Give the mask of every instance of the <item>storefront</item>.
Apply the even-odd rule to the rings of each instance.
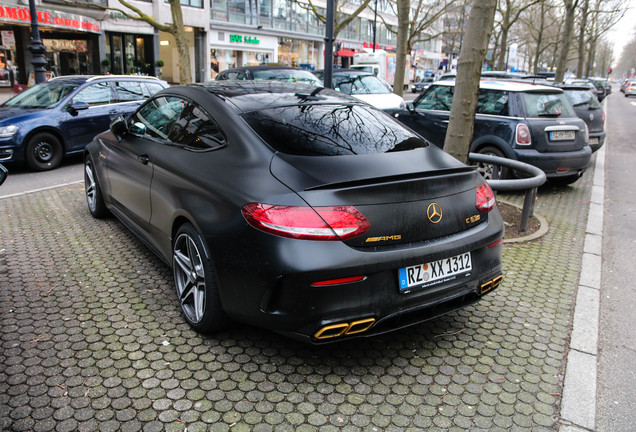
[[[100,73],[99,57],[99,37],[101,33],[101,27],[98,21],[91,18],[75,14],[39,8],[37,12],[40,31],[40,37],[47,50],[45,55],[48,62],[49,76],[55,76],[73,74],[95,74]],[[0,50],[1,65],[9,74],[14,82],[26,84],[29,76],[33,69],[31,62],[31,54],[27,47],[31,40],[30,24],[31,20],[29,9],[23,6],[10,4],[0,6],[0,32],[2,44]]]
[[[154,35],[133,34],[106,32],[105,39],[105,57],[106,61],[103,61],[103,71],[115,74],[133,74],[137,73],[147,75],[154,75],[155,71],[154,67],[156,62],[154,58],[153,39]]]
[[[299,39],[285,38],[279,38],[278,63],[295,67],[300,67],[311,70],[321,69],[324,63],[323,52],[324,43]]]
[[[210,79],[214,79],[217,73],[226,69],[234,67],[250,66],[254,66],[279,62],[279,45],[277,37],[264,35],[259,35],[247,32],[235,31],[212,31],[210,33],[211,73]]]

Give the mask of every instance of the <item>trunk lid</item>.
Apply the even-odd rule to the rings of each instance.
[[[372,227],[365,234],[345,241],[348,246],[360,248],[375,248],[394,245],[421,242],[462,232],[487,220],[487,214],[478,212],[475,205],[475,188],[483,182],[483,178],[470,167],[460,163],[439,149],[431,146],[424,148],[401,152],[343,156],[296,156],[279,153],[272,159],[271,170],[273,175],[297,193],[311,206],[331,206],[354,205],[367,219]]]

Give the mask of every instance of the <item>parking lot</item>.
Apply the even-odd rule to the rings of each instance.
[[[175,294],[170,270],[116,220],[96,221],[88,213],[81,183],[0,200],[0,287],[0,415],[3,431],[123,431],[412,430],[553,430],[559,427],[559,412],[574,300],[579,275],[588,202],[591,194],[591,171],[572,187],[542,187],[536,211],[549,221],[550,231],[539,240],[504,246],[504,284],[478,304],[430,322],[384,336],[313,348],[255,327],[236,324],[227,331],[210,337],[199,336],[184,323]],[[518,193],[505,198],[519,204],[523,198]]]

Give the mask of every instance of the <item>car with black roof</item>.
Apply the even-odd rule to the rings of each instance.
[[[154,77],[126,75],[122,76],[114,75],[72,75],[53,78],[45,83],[38,84],[13,97],[0,106],[0,162],[24,163],[31,169],[35,171],[51,170],[59,166],[65,156],[81,152],[94,136],[108,129],[111,119],[118,114],[127,115],[133,112],[142,102],[157,92],[169,86],[167,83]]]
[[[606,134],[605,127],[605,115],[602,106],[592,91],[586,86],[582,86],[574,84],[556,84],[555,86],[561,88],[573,107],[578,117],[586,122],[589,132],[589,144],[593,152],[598,150],[604,145]]]
[[[538,167],[543,170],[548,178],[566,184],[576,181],[586,170],[590,162],[592,151],[589,145],[588,128],[584,121],[578,118],[572,106],[560,88],[506,80],[481,80],[473,134],[470,151],[518,160]],[[425,90],[407,109],[386,111],[437,146],[443,148],[455,86],[455,81],[438,81]],[[485,177],[490,178],[498,175],[491,164],[479,165]],[[499,174],[503,177],[514,176],[520,174],[503,168]]]
[[[247,66],[230,68],[220,72],[215,79],[217,81],[246,81],[257,80],[291,82],[302,83],[317,86],[322,86],[321,80],[309,70],[281,65],[260,65],[258,66]]]

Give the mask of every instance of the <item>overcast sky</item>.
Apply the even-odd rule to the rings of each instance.
[[[619,60],[623,47],[633,38],[636,25],[636,0],[629,0],[629,8],[626,14],[622,19],[608,35],[609,40],[614,44],[614,62]]]

